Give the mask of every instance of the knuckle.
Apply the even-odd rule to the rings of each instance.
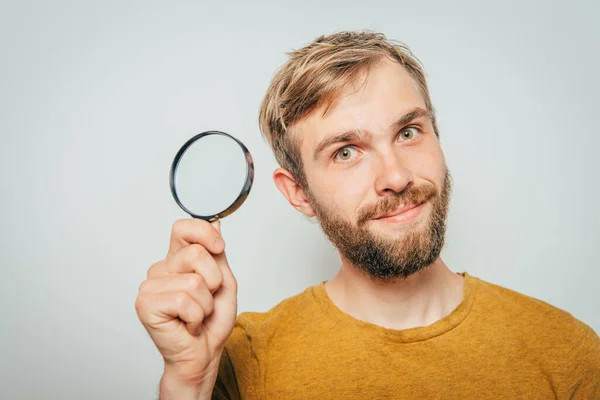
[[[161,264],[162,264],[162,260],[151,265],[147,271],[146,278],[149,279],[154,276],[156,276]]]
[[[189,313],[191,320],[198,322],[196,323],[201,323],[204,319],[206,315],[204,311],[201,306],[197,306],[189,309]]]
[[[188,246],[187,253],[187,260],[191,262],[194,262],[200,260],[206,253],[206,249],[202,246],[198,244],[192,244]]]
[[[223,275],[219,269],[217,265],[214,266],[215,270],[215,284],[217,287],[217,288],[222,286],[223,285],[224,279]]]
[[[178,237],[182,236],[185,231],[186,220],[185,219],[181,219],[175,221],[172,226],[172,236],[177,237]]]
[[[144,293],[146,292],[148,285],[149,280],[145,280],[139,285],[138,292],[139,294]]]
[[[174,295],[174,299],[173,299],[177,308],[180,309],[187,307],[189,303],[189,299],[187,295],[183,292],[179,292]]]
[[[201,289],[205,286],[205,282],[203,277],[201,275],[197,274],[191,274],[187,279],[187,284],[189,289],[193,291],[197,291]]]
[[[210,298],[203,304],[205,313],[207,315],[213,314],[212,313],[214,309],[214,299],[211,295]]]
[[[197,313],[197,317],[199,321],[203,321],[207,314],[206,314],[202,308],[203,307],[198,307]]]
[[[205,281],[206,287],[212,292],[218,289],[222,286],[223,282],[223,277],[216,263],[209,263],[204,266],[202,273],[205,275],[203,277]]]
[[[145,308],[145,304],[144,297],[138,295],[135,300],[134,305],[137,315],[140,316],[144,313]]]

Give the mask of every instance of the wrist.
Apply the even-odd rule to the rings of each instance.
[[[212,387],[207,388],[205,384],[187,381],[182,379],[176,375],[165,370],[160,380],[159,399],[162,400],[210,400],[212,393]]]

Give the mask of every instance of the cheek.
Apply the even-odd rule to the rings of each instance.
[[[349,172],[336,172],[322,175],[315,180],[315,184],[310,186],[315,188],[315,194],[322,204],[326,205],[330,210],[339,214],[346,215],[354,212],[360,205],[363,200],[367,195],[370,187],[372,187],[372,177],[367,168],[356,168]]]
[[[438,183],[442,181],[444,177],[446,168],[445,159],[442,149],[437,142],[422,148],[419,152],[414,154],[413,165],[415,165],[415,172],[420,176]]]

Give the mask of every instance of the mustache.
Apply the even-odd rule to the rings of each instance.
[[[411,203],[418,204],[422,203],[438,195],[439,191],[434,184],[425,184],[420,186],[415,186],[411,185],[401,192],[400,192],[393,196],[389,196],[385,197],[380,201],[372,205],[366,206],[360,211],[358,216],[357,225],[360,226],[364,224],[368,221],[377,216],[386,214],[391,212],[403,205]]]

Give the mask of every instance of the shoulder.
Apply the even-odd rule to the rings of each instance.
[[[490,327],[500,335],[513,337],[524,346],[531,350],[539,349],[538,353],[549,359],[568,377],[577,381],[580,377],[592,379],[600,383],[600,337],[592,328],[575,317],[570,313],[547,302],[477,278],[471,277],[477,286],[475,304],[473,310],[477,319],[483,326]],[[594,390],[600,390],[599,386]]]
[[[313,313],[318,305],[315,292],[319,286],[312,286],[299,293],[285,299],[267,311],[263,312],[245,312],[240,314],[237,319],[237,325],[249,330],[259,329],[263,331],[270,328],[276,327],[283,322],[287,324],[292,323],[298,324],[303,322],[302,320],[313,311]]]
[[[310,315],[315,313],[319,306],[316,300],[314,292],[316,285],[306,289],[302,292],[284,300],[266,312],[245,312],[238,315],[232,332],[226,343],[220,362],[219,373],[215,390],[223,396],[214,398],[246,398],[249,394],[256,395],[262,393],[262,389],[260,376],[263,372],[265,353],[274,346],[278,346],[274,339],[279,340],[283,337],[294,336],[302,326],[309,326]]]
[[[252,347],[253,352],[257,352],[266,347],[274,337],[280,338],[289,335],[296,335],[306,327],[313,326],[314,318],[320,311],[320,304],[316,293],[320,285],[308,287],[302,292],[285,299],[270,309],[264,312],[245,312],[238,315],[234,329],[227,343],[230,351],[243,350],[242,347],[248,348]]]
[[[567,331],[573,334],[573,330],[587,336],[592,329],[576,318],[570,313],[545,301],[524,294],[511,289],[476,278],[470,277],[478,282],[477,299],[478,306],[494,314],[509,318],[514,321],[521,321],[528,324],[532,328],[539,327],[545,330],[560,330]]]

